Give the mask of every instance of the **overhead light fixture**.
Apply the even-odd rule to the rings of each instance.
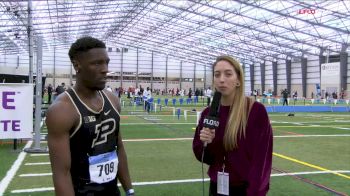
[[[273,62],[277,62],[277,59],[275,58],[273,58]]]
[[[289,56],[288,55],[287,60],[291,60],[291,57]]]

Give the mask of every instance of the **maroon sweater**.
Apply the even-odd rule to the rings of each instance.
[[[254,102],[248,120],[246,131],[246,137],[238,140],[238,149],[226,152],[223,146],[223,138],[229,114],[230,106],[220,106],[220,110],[219,114],[220,124],[219,128],[215,131],[215,137],[212,143],[208,144],[205,150],[204,159],[204,163],[209,165],[208,175],[209,175],[211,181],[217,182],[217,172],[222,170],[225,155],[225,172],[229,173],[230,186],[246,184],[247,186],[247,190],[246,194],[249,196],[259,196],[266,195],[269,189],[269,185],[272,163],[273,138],[271,125],[265,108],[261,103]],[[195,132],[193,143],[193,150],[196,157],[200,162],[203,148],[203,143],[199,137],[199,133],[203,126],[203,119],[209,112],[209,108],[206,108],[202,113],[201,118]]]

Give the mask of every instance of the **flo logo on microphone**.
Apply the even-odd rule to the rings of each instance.
[[[219,121],[216,117],[206,116],[208,117],[204,118],[203,125],[205,127],[211,129],[215,129],[219,127]]]

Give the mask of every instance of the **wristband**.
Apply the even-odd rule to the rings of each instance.
[[[134,189],[130,189],[126,191],[126,194],[127,196],[132,195],[135,193]]]

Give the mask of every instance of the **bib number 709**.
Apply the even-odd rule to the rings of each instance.
[[[110,152],[90,157],[89,158],[89,167],[90,181],[94,183],[98,183],[99,184],[108,182],[113,180],[116,178],[118,167],[118,159],[117,155],[115,151]]]
[[[110,162],[110,163],[99,165],[96,166],[98,167],[100,171],[99,174],[99,178],[101,175],[102,177],[103,171],[105,175],[110,175],[108,174],[113,173],[114,169],[114,162]]]

